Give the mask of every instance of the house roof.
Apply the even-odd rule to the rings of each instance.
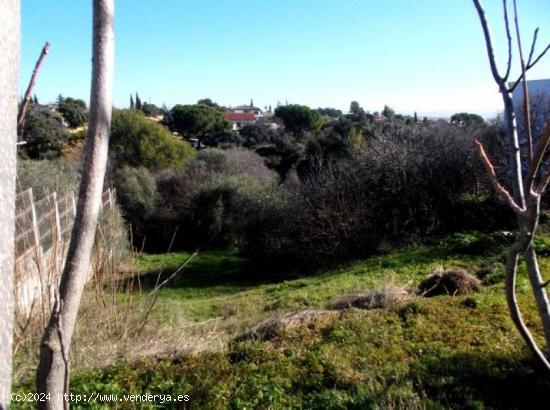
[[[256,117],[251,113],[242,113],[226,112],[225,114],[225,118],[230,121],[234,122],[243,121],[255,121]]]

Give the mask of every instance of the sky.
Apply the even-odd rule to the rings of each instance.
[[[313,107],[333,107],[346,111],[354,99],[370,112],[381,111],[386,103],[399,113],[423,116],[445,116],[464,111],[491,117],[501,110],[501,100],[491,76],[478,18],[471,0],[153,0],[115,0],[115,61],[114,106],[121,108],[129,106],[130,93],[138,92],[141,99],[158,105],[191,104],[202,98],[209,98],[224,106],[234,106],[251,102],[262,108],[279,103],[304,104]],[[36,60],[46,40],[52,44],[41,70],[34,90],[40,102],[54,101],[59,94],[89,100],[91,69],[91,0],[22,0],[22,37],[20,94],[24,93]],[[550,42],[550,7],[547,0],[517,0],[524,49],[529,47],[534,28],[540,27],[538,50]],[[506,52],[501,0],[485,0],[486,9],[493,33],[497,56],[504,57]],[[529,79],[550,78],[550,54],[529,72]],[[516,57],[512,79],[520,72]]]

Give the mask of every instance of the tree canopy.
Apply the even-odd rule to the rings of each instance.
[[[113,116],[111,131],[111,149],[119,162],[138,167],[143,166],[149,168],[166,167],[181,168],[192,155],[194,151],[188,143],[177,139],[162,125],[146,118],[138,110],[115,110]]]
[[[308,107],[302,105],[292,104],[290,105],[280,106],[275,109],[275,116],[283,121],[287,131],[291,132],[296,136],[302,135],[306,131],[314,131],[319,129],[322,124],[322,120],[319,114]]]
[[[229,128],[229,123],[225,118],[222,112],[215,108],[204,104],[190,105],[180,105],[178,104],[171,109],[166,122],[170,129],[177,132],[185,137],[193,137],[203,139],[214,133],[222,131]]]
[[[87,108],[86,104],[83,100],[79,99],[74,99],[70,97],[64,98],[60,97],[58,101],[58,105],[57,110],[63,117],[67,123],[69,127],[74,128],[84,125],[87,121]]]
[[[450,120],[452,124],[463,125],[467,126],[476,125],[483,125],[485,122],[481,115],[462,112],[463,113],[457,113],[451,116]]]

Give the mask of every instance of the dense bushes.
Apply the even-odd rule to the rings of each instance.
[[[509,228],[514,218],[493,197],[471,148],[471,134],[483,135],[488,129],[476,131],[443,123],[413,125],[400,122],[358,125],[345,118],[329,121],[318,133],[295,136],[285,134],[270,137],[269,142],[256,147],[256,152],[242,148],[201,150],[181,169],[158,169],[152,174],[144,169],[125,169],[118,173],[120,200],[133,227],[136,240],[147,238],[146,249],[166,250],[177,228],[175,247],[235,247],[261,265],[269,268],[311,270],[367,256],[380,250],[421,240],[432,234],[443,234],[463,229]]]
[[[142,113],[135,110],[114,110],[111,128],[110,148],[118,164],[123,163],[133,166],[143,166],[151,169],[169,167],[181,169],[189,158],[193,155],[194,151],[190,145],[173,137],[169,131],[161,125],[144,117]]]
[[[26,142],[22,147],[21,153],[32,159],[51,159],[59,157],[62,152],[62,145],[67,142],[69,137],[64,127],[62,116],[46,107],[34,105],[27,110],[23,127],[19,132],[22,140]]]

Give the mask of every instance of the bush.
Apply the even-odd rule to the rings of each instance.
[[[87,109],[86,104],[83,100],[79,99],[74,99],[69,97],[67,98],[60,98],[58,105],[57,111],[62,114],[63,117],[69,126],[69,127],[74,128],[84,125],[87,121]]]
[[[45,160],[41,161],[31,160],[18,160],[17,165],[17,171],[18,187],[21,191],[32,187],[35,196],[41,196],[54,191],[59,193],[70,192],[75,190],[78,185],[80,176],[79,173],[79,161],[63,161],[59,160]]]
[[[119,171],[116,179],[116,183],[118,202],[121,206],[127,219],[131,222],[135,229],[139,232],[142,226],[155,212],[157,195],[156,181],[154,176],[144,167],[134,168],[127,166],[123,166]]]
[[[167,167],[178,169],[182,169],[187,161],[194,155],[194,149],[187,143],[177,139],[162,125],[147,119],[138,110],[114,110],[112,123],[110,145],[118,164],[126,164],[136,167],[145,167],[152,169]]]
[[[23,128],[20,132],[23,140],[27,142],[22,147],[23,152],[31,159],[52,159],[61,156],[63,144],[67,142],[69,137],[63,125],[63,119],[61,115],[48,109],[47,107],[35,106],[30,106],[26,113]]]

